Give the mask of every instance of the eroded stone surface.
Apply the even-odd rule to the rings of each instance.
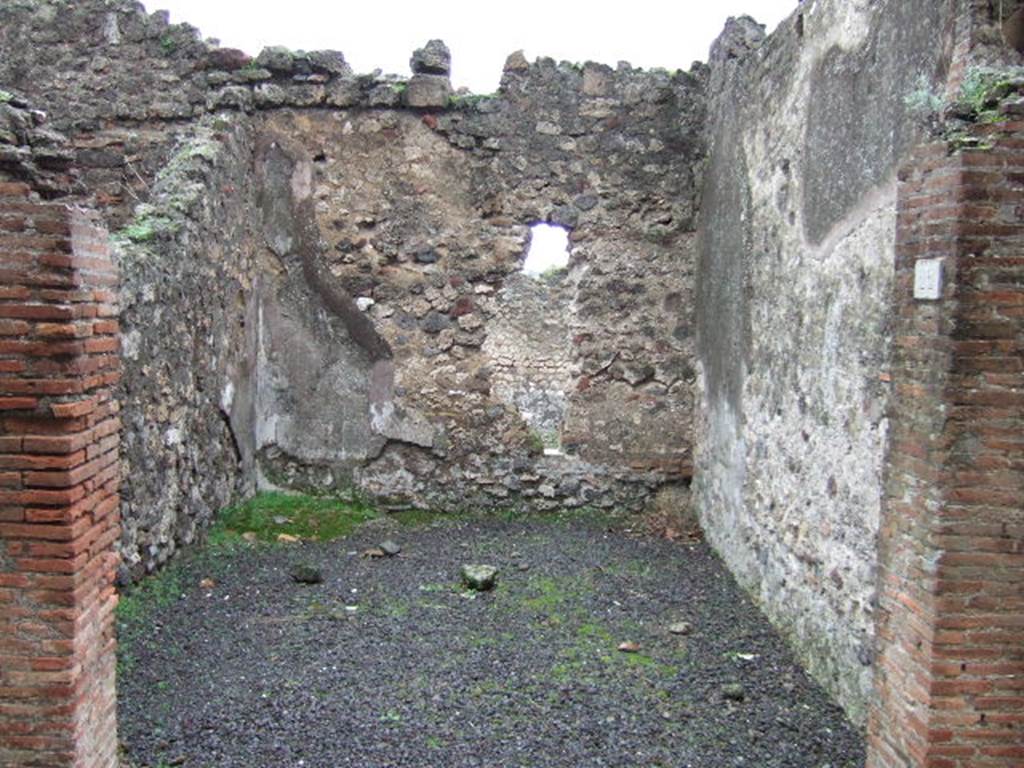
[[[461,571],[461,577],[463,582],[466,587],[474,591],[481,592],[491,590],[495,586],[498,569],[493,566],[482,564],[467,564],[462,566]]]
[[[851,4],[817,2],[789,20],[765,41],[749,19],[733,21],[713,50],[711,124],[713,144],[703,200],[697,320],[702,389],[697,504],[706,533],[738,577],[793,640],[816,676],[837,695],[854,719],[863,720],[871,693],[875,630],[876,550],[888,424],[886,417],[895,226],[895,166],[914,139],[914,123],[906,118],[902,99],[910,84],[949,68],[949,46],[934,37],[935,30],[950,30],[948,10],[927,2],[891,3],[877,10]],[[916,39],[929,28],[927,45]]]
[[[339,52],[269,48],[255,57],[202,43],[196,30],[126,0],[21,0],[0,6],[0,168],[49,195],[86,195],[116,232],[123,283],[124,578],[135,578],[195,539],[217,509],[260,486],[371,495],[385,505],[445,508],[609,506],[651,510],[675,529],[685,527],[694,441],[700,440],[697,499],[705,530],[737,576],[788,633],[812,670],[861,719],[873,665],[875,552],[885,442],[896,162],[916,138],[906,118],[906,94],[921,84],[943,91],[962,75],[952,50],[968,30],[973,61],[1006,62],[992,8],[979,1],[806,2],[771,38],[751,19],[734,20],[711,51],[711,66],[673,73],[509,56],[496,96],[451,94],[448,50],[437,40],[412,55],[412,77],[354,74]],[[533,282],[520,273],[530,223],[553,223],[571,230],[571,262],[553,282]],[[548,432],[556,432],[564,456],[542,451]],[[51,132],[22,96],[49,112]]]
[[[0,8],[0,84],[33,97],[70,136],[67,150],[119,239],[125,286],[125,498],[124,577],[152,569],[197,535],[216,509],[257,486],[369,494],[389,504],[432,507],[621,505],[641,510],[664,481],[688,477],[693,400],[692,244],[703,143],[703,70],[675,74],[511,58],[497,96],[450,95],[448,50],[437,40],[412,55],[413,78],[353,74],[341,54],[268,48],[255,57],[203,43],[195,30],[128,2],[71,4],[43,1]],[[520,273],[529,225],[542,220],[571,229],[573,261],[539,345],[522,325]],[[567,455],[543,455],[544,432],[562,431]]]

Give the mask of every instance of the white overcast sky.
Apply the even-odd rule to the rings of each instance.
[[[341,50],[358,74],[380,69],[387,73],[407,75],[410,53],[431,38],[443,38],[452,52],[452,85],[465,86],[477,94],[496,90],[506,55],[522,48],[530,61],[540,56],[575,62],[595,61],[610,64],[628,60],[635,67],[689,68],[694,60],[706,61],[708,49],[729,16],[749,14],[771,29],[798,7],[798,0],[629,0],[603,3],[599,0],[512,0],[500,3],[477,0],[394,1],[290,0],[270,3],[259,0],[143,0],[148,10],[169,9],[172,22],[187,22],[199,28],[205,38],[218,38],[224,46],[240,48],[254,55],[264,46],[276,44],[303,50],[326,49]]]

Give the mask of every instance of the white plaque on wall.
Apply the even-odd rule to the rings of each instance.
[[[914,283],[913,295],[914,299],[925,300],[939,300],[942,295],[942,261],[938,258],[918,260],[915,264]]]

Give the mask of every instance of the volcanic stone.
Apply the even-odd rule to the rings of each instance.
[[[490,565],[474,564],[467,564],[462,566],[461,573],[463,583],[470,589],[476,591],[486,591],[492,589],[495,584],[498,569]]]

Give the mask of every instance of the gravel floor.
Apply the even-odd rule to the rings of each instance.
[[[632,536],[577,518],[445,520],[412,529],[374,522],[339,542],[246,547],[232,555],[199,556],[175,566],[162,587],[166,598],[136,612],[122,632],[119,718],[126,755],[135,766],[432,768],[667,767],[850,768],[863,765],[863,738],[795,664],[777,636],[706,547]],[[462,563],[489,563],[500,568],[497,589],[473,596],[462,591],[457,580]],[[297,584],[289,574],[299,563],[318,566],[325,580],[315,585]],[[367,558],[361,552],[390,537],[403,547],[398,557]],[[680,621],[693,626],[687,635],[672,634],[668,627]],[[626,641],[640,646],[634,654],[617,650]]]

